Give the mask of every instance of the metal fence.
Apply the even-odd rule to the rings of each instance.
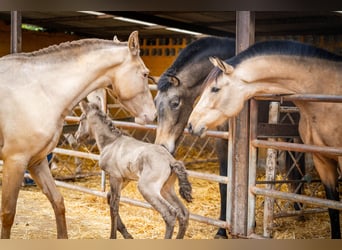
[[[249,173],[249,183],[243,185],[248,185],[250,191],[248,201],[248,220],[248,230],[247,235],[239,235],[239,237],[257,238],[262,237],[272,237],[273,221],[278,218],[301,215],[309,213],[324,212],[329,208],[342,209],[342,203],[315,197],[321,188],[319,180],[310,160],[310,154],[297,153],[291,152],[326,152],[342,156],[342,149],[299,144],[297,136],[285,139],[274,136],[267,140],[261,140],[252,131],[251,138],[251,145]],[[57,181],[57,185],[100,196],[105,197],[104,183],[105,177],[97,163],[99,155],[95,144],[80,145],[73,143],[72,133],[75,129],[75,125],[69,123],[77,123],[79,113],[76,108],[73,115],[65,119],[69,124],[65,126],[66,130],[61,139],[59,147],[54,150],[58,168],[55,172],[56,179],[61,180],[69,178],[80,178],[90,175],[102,175],[101,190],[91,190]],[[214,144],[215,138],[228,138],[229,132],[209,131],[208,136],[204,139],[190,136],[185,129],[179,148],[184,147],[181,153],[176,153],[176,158],[182,160],[187,164],[191,164],[208,161],[217,162]],[[113,120],[114,124],[138,139],[153,143],[156,125],[139,125],[132,122]],[[283,100],[277,103],[273,102],[270,111],[270,123],[291,123],[296,126],[296,119],[292,117],[297,113],[296,108],[279,105]],[[188,171],[191,177],[227,184],[230,182],[230,177],[223,177],[213,174],[201,173],[201,171]],[[194,214],[191,214],[190,219],[220,227],[231,229],[231,224],[227,215],[227,222]],[[299,98],[313,100],[328,101],[341,101],[341,97],[313,96],[293,96],[288,99]],[[263,234],[255,235],[255,221],[256,213],[262,213],[263,219]],[[252,100],[253,106],[251,114],[251,130],[256,131],[258,122],[256,108],[257,100]],[[152,208],[149,204],[126,197],[122,197],[121,201],[130,204],[148,208]],[[294,163],[287,170],[284,166],[285,162],[284,157],[285,151],[291,151],[290,156]],[[126,111],[119,108],[117,104],[109,104],[109,110],[114,110],[110,113],[114,116]],[[306,157],[307,161],[304,172],[299,166],[300,157]],[[291,172],[297,170],[300,174],[296,181],[290,179]],[[258,206],[256,201],[257,196],[264,199]],[[76,167],[71,170],[69,162],[74,162]],[[263,100],[269,100],[275,97],[263,96]],[[314,205],[321,208],[312,208],[306,204]],[[266,154],[261,148],[268,148]],[[295,209],[294,203],[300,207]],[[228,186],[228,193],[232,191]],[[303,194],[298,194],[300,189]],[[295,184],[296,188],[290,188]],[[283,113],[282,117],[279,113]]]

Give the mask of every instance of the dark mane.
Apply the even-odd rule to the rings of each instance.
[[[256,56],[267,55],[289,55],[305,57],[310,57],[317,58],[334,61],[342,61],[342,56],[333,53],[323,49],[307,44],[294,41],[280,40],[274,40],[270,41],[265,41],[256,43],[251,46],[234,57],[224,60],[229,64],[235,67],[245,60]],[[219,68],[215,67],[208,75],[205,81],[206,83],[211,81],[219,76],[222,72]]]
[[[307,57],[311,57],[335,61],[342,61],[342,56],[335,54],[323,49],[307,44],[294,41],[286,40],[274,40],[270,41],[265,41],[256,43],[244,51],[238,54],[238,55],[225,61],[235,67],[236,66],[243,61],[249,58],[262,55],[289,55]]]
[[[168,76],[176,76],[187,66],[199,62],[203,60],[208,60],[209,56],[220,56],[224,59],[229,57],[234,56],[235,50],[235,40],[230,38],[214,37],[203,37],[191,43],[186,47],[182,50],[176,59],[173,63],[162,75],[159,80],[158,85],[158,90],[165,91],[171,86],[168,80]]]

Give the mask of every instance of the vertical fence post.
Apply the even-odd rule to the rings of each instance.
[[[21,12],[19,11],[11,11],[11,40],[10,53],[20,53],[22,50],[22,41],[21,22],[22,24]]]
[[[275,199],[271,197],[265,197],[264,206],[264,229],[263,236],[268,237],[272,237],[273,223],[274,205]],[[274,181],[276,176],[276,168],[277,164],[278,150],[267,148],[266,169],[266,181]],[[271,102],[269,106],[269,124],[277,124],[279,121],[279,109],[280,105],[279,102]],[[266,189],[274,189],[274,184],[266,184]],[[277,141],[273,138],[269,138],[268,141]]]
[[[229,145],[233,144],[230,150],[232,150],[228,160],[231,165],[231,170],[229,171],[231,183],[229,187],[228,193],[230,193],[231,205],[229,211],[230,215],[226,217],[232,220],[227,222],[231,225],[231,234],[234,236],[247,236],[248,190],[248,176],[249,154],[249,104],[247,103],[239,115],[235,118],[230,119],[229,123],[230,137],[232,141]],[[238,53],[250,46],[250,44],[254,43],[254,36],[255,16],[254,12],[244,11],[236,11],[236,52]]]

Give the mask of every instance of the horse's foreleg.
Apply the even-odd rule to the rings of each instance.
[[[330,159],[328,159],[319,155],[313,155],[314,164],[324,185],[326,193],[326,199],[332,200],[339,201],[338,181],[337,164]],[[339,210],[332,209],[328,209],[330,219],[331,229],[331,239],[341,239],[340,221],[339,214]]]
[[[121,217],[120,219],[119,218],[119,210],[120,194],[122,185],[122,181],[112,177],[110,177],[110,189],[111,189],[108,195],[107,196],[107,200],[110,208],[111,224],[111,230],[110,239],[117,239],[118,221],[119,219],[122,225]]]
[[[223,139],[217,139],[216,142],[216,151],[219,161],[219,172],[220,176],[227,176],[227,171],[228,149],[228,141]],[[227,184],[219,183],[220,197],[220,214],[219,219],[223,221],[226,221],[226,216],[227,194]],[[224,228],[219,228],[215,236],[215,239],[228,239],[227,232],[228,231]]]
[[[118,214],[118,218],[117,223],[118,230],[122,235],[125,239],[133,239],[133,236],[128,232],[126,227],[122,221],[121,218],[120,214]]]
[[[3,168],[2,187],[1,212],[1,219],[2,223],[1,232],[1,239],[9,239],[10,237],[11,229],[13,224],[16,211],[16,208],[19,191],[23,180],[26,166],[24,164],[10,158],[7,158],[4,162]]]
[[[57,188],[49,168],[48,163],[46,157],[39,165],[33,166],[29,169],[31,175],[37,184],[42,190],[42,191],[47,197],[52,205],[55,214],[57,229],[57,238],[68,238],[67,231],[66,221],[65,216],[65,211],[64,200],[62,196]]]

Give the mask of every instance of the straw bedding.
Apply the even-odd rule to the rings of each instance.
[[[110,224],[109,209],[105,199],[76,191],[72,191],[59,187],[65,201],[69,239],[108,239],[110,231]],[[31,187],[22,187],[19,196],[15,221],[12,231],[11,239],[56,239],[56,229],[53,210],[48,200],[36,186]],[[278,219],[274,220],[274,228],[273,239],[330,239],[330,226],[327,213],[305,215],[306,221],[298,220],[294,217]],[[162,239],[165,231],[165,225],[159,213],[151,209],[147,209],[125,204],[120,204],[120,213],[130,233],[137,239]],[[219,212],[219,195],[218,184],[198,179],[190,178],[193,188],[194,203],[186,204],[191,213],[197,214],[214,218],[218,218]],[[184,239],[213,239],[218,228],[191,220]],[[217,164],[209,162],[204,164],[189,164],[188,169],[209,173],[219,174]],[[97,175],[76,181],[72,184],[88,187],[100,191],[100,179]],[[257,202],[256,224],[257,222],[256,233],[262,234],[263,213],[263,199],[258,197]],[[136,188],[136,183],[132,182],[122,192],[122,196],[143,200]],[[179,230],[176,224],[175,233]],[[119,233],[119,239],[123,239]],[[0,172],[0,181],[2,177]]]

